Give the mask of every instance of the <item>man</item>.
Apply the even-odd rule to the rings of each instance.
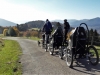
[[[68,22],[67,23],[67,19],[65,19],[64,22],[64,42],[63,43],[67,42],[66,41],[66,40],[67,36],[66,38],[69,28],[70,30],[70,26]]]
[[[46,36],[49,35],[50,37],[52,30],[52,26],[51,22],[47,19],[46,18],[46,22],[43,27],[43,32],[45,32]],[[49,39],[47,39],[47,44],[49,41]],[[48,38],[49,38],[49,37],[48,36]],[[45,37],[45,39],[46,39],[46,38]]]

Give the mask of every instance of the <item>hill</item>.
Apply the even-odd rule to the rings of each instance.
[[[4,19],[0,19],[0,26],[4,26],[2,27],[9,26],[15,26],[17,24],[10,21]]]
[[[75,19],[69,20],[68,21],[72,27],[76,27],[80,25],[80,23],[86,23],[88,25],[89,29],[92,28],[93,29],[97,29],[97,30],[100,34],[100,18],[98,17],[92,19],[88,19],[76,20]],[[55,20],[53,21],[63,23],[63,20]]]
[[[88,25],[89,29],[92,28],[93,29],[97,29],[97,30],[100,34],[100,25],[99,27],[100,23],[100,19],[98,16],[97,18],[89,19],[85,19],[79,20],[71,19],[67,21],[70,23],[71,27],[77,27],[81,24],[79,23],[86,23]],[[37,28],[41,29],[43,26],[45,22],[41,20],[36,20],[38,21],[31,21],[27,22],[24,24],[20,24],[19,27],[21,30],[26,30],[32,28]],[[52,21],[51,21],[54,26],[55,29],[56,27],[56,23],[59,22],[62,24],[63,27],[63,20],[54,20]]]

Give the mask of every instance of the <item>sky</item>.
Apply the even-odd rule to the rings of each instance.
[[[85,19],[89,19],[97,17],[100,17],[100,0],[0,0],[0,18],[17,23],[24,23],[28,21],[39,20],[45,20],[47,19],[52,20],[56,20],[57,18],[57,20],[61,19],[59,20],[70,19],[78,19],[76,20]]]

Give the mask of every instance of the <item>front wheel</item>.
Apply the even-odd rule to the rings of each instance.
[[[88,49],[88,57],[91,64],[95,66],[96,65],[98,64],[99,60],[99,56],[97,50],[94,46],[89,46]]]
[[[61,48],[63,47],[59,48],[59,58],[62,59],[63,59],[63,48]]]
[[[67,49],[66,52],[66,63],[71,69],[73,66],[73,50],[71,49]]]

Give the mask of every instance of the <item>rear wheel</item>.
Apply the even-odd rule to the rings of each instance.
[[[54,46],[55,45],[51,44],[51,48],[49,49],[50,53],[50,55],[53,55],[54,51]]]
[[[67,49],[66,52],[66,63],[71,69],[73,66],[73,51],[71,49]]]
[[[99,56],[97,50],[94,46],[89,46],[88,48],[89,54],[88,52],[88,57],[91,64],[95,66],[96,65],[98,64],[99,60]]]
[[[61,48],[63,47],[59,48],[59,58],[62,59],[63,59],[63,48]]]

